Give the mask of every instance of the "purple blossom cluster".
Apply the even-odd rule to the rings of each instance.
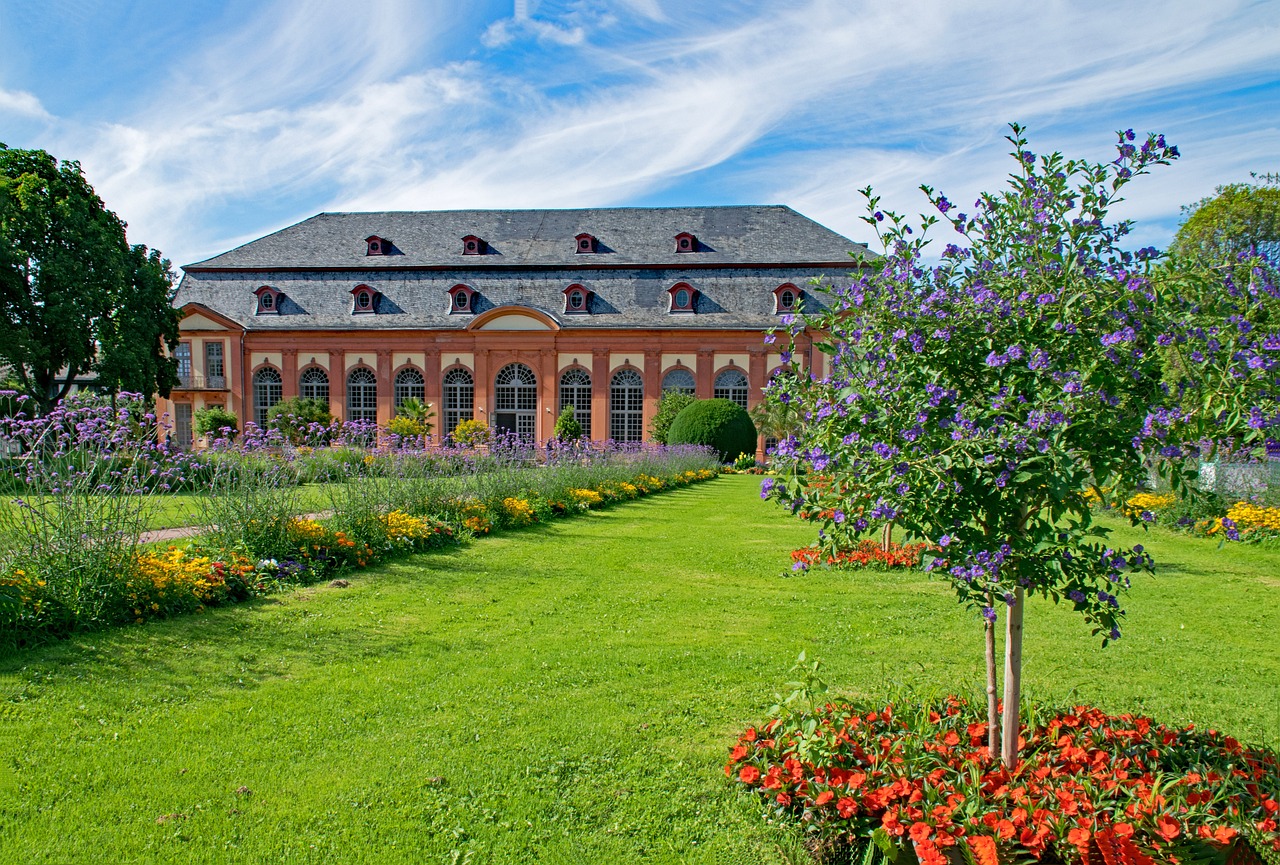
[[[968,215],[925,186],[938,212],[915,234],[866,189],[870,224],[883,240],[887,254],[830,292],[829,309],[803,320],[828,354],[820,375],[793,361],[794,375],[779,377],[768,398],[798,407],[804,422],[772,450],[781,477],[761,494],[822,523],[824,546],[851,546],[858,533],[890,522],[941,549],[932,571],[946,576],[963,599],[988,616],[1017,590],[1070,600],[1105,639],[1116,639],[1123,610],[1117,599],[1132,572],[1153,565],[1140,551],[1110,551],[1089,519],[1088,491],[1099,485],[1131,488],[1154,467],[1183,480],[1180,463],[1201,453],[1207,438],[1261,449],[1280,420],[1280,296],[1274,269],[1254,258],[1211,272],[1190,273],[1148,248],[1134,253],[1120,247],[1132,224],[1107,222],[1108,211],[1126,182],[1178,157],[1177,149],[1155,134],[1138,143],[1130,130],[1120,134],[1115,161],[1105,164],[1032,154],[1017,127],[1010,138],[1020,168],[1004,191],[979,197]],[[939,221],[949,223],[964,241],[949,243],[937,263],[926,261],[927,231]]]

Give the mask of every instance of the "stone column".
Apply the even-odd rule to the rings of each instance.
[[[559,405],[557,397],[558,389],[557,352],[553,349],[541,349],[537,374],[539,379],[540,403],[536,428],[541,431],[536,434],[539,440],[545,440],[551,437],[559,411]]]
[[[714,353],[710,349],[699,349],[697,353],[695,376],[695,395],[700,399],[709,399],[713,397]]]
[[[475,377],[473,419],[481,420],[492,429],[492,420],[490,413],[492,409],[491,398],[493,383],[491,377],[489,357],[489,350],[477,347],[474,352],[475,364]]]
[[[344,421],[347,417],[346,394],[346,367],[345,352],[335,351],[330,353],[330,357],[328,373],[330,378],[330,410],[335,420]]]
[[[748,393],[748,403],[749,409],[754,409],[763,399],[763,388],[767,383],[767,357],[765,348],[749,348]],[[756,458],[763,461],[765,454],[765,437],[762,431],[758,436]]]
[[[657,408],[661,395],[661,352],[657,349],[644,351],[644,363],[643,380],[644,386],[643,421],[643,429],[642,436],[645,441],[650,440],[649,430],[652,422],[657,412]]]
[[[439,442],[444,418],[441,363],[439,349],[434,347],[428,347],[424,356],[424,401],[435,414],[430,418],[432,441]]]
[[[299,394],[297,355],[297,349],[287,348],[282,351],[282,399],[286,400],[296,398]]]
[[[377,422],[380,426],[384,426],[390,421],[392,414],[394,385],[391,375],[391,350],[377,350],[376,372],[378,384],[377,411]]]
[[[592,354],[592,420],[593,438],[600,440],[608,438],[610,433],[609,400],[609,351],[605,350],[594,350]]]

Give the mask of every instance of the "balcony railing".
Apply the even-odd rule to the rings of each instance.
[[[182,390],[227,390],[226,376],[222,375],[210,376],[190,374],[180,374],[178,388]]]

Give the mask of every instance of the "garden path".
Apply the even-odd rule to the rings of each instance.
[[[191,525],[187,526],[165,528],[144,532],[140,537],[140,544],[150,544],[195,537],[216,526]],[[300,515],[299,519],[317,520],[332,516],[332,510]]]

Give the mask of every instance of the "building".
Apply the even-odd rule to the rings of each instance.
[[[387,423],[402,400],[415,396],[436,408],[437,432],[448,433],[461,419],[482,418],[493,427],[545,439],[563,407],[571,404],[592,438],[643,439],[662,391],[676,389],[753,406],[782,357],[762,336],[802,303],[813,307],[812,280],[842,280],[870,254],[860,245],[783,206],[324,213],[184,269],[176,300],[183,312],[179,387],[169,398],[177,440],[190,442],[192,411],[219,405],[261,425],[274,402],[296,396],[327,398],[336,418]]]

